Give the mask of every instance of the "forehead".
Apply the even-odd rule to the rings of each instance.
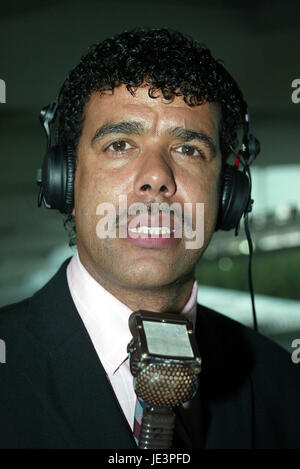
[[[133,96],[127,89],[125,85],[121,85],[110,91],[92,93],[88,102],[85,108],[84,117],[84,126],[95,128],[101,123],[119,120],[127,119],[141,120],[147,128],[155,127],[158,132],[163,132],[165,128],[177,126],[199,130],[205,130],[213,136],[218,134],[220,118],[220,106],[216,103],[206,103],[192,107],[187,105],[181,96],[176,96],[170,101],[165,100],[159,90],[154,94],[155,98],[149,96],[149,86],[142,86],[137,89]]]

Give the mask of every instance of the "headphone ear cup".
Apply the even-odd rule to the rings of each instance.
[[[74,183],[74,162],[73,153],[70,148],[57,145],[50,148],[47,152],[44,159],[42,169],[42,190],[45,202],[47,207],[59,210],[62,214],[71,213],[74,203],[73,187]]]
[[[218,227],[217,228],[228,231],[236,227],[239,223],[242,216],[245,212],[248,206],[250,194],[250,185],[248,177],[242,172],[233,166],[226,164],[223,173],[223,183],[221,195]]]

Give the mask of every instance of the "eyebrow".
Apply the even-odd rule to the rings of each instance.
[[[137,121],[122,121],[118,122],[109,122],[102,125],[95,133],[92,139],[92,144],[97,140],[99,140],[104,137],[112,134],[116,135],[120,134],[133,135],[142,135],[146,133],[147,129],[141,122]],[[213,140],[210,136],[205,133],[201,131],[197,131],[180,127],[175,127],[167,131],[169,136],[174,137],[183,142],[197,141],[204,144],[210,151],[213,157],[216,155],[216,146]]]
[[[139,135],[145,134],[145,128],[141,122],[135,121],[121,121],[119,122],[109,122],[101,126],[95,133],[92,139],[92,145],[96,141],[108,135],[115,134]]]

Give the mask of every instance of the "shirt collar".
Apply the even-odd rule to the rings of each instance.
[[[78,312],[82,319],[104,368],[114,373],[127,357],[127,345],[132,338],[128,325],[128,320],[132,310],[120,301],[104,288],[90,275],[81,262],[77,250],[67,267],[67,276],[70,292]],[[195,325],[197,308],[197,294],[198,286],[195,280],[190,297],[181,312]]]

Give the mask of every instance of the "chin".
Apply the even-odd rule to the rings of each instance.
[[[171,272],[166,269],[153,269],[142,268],[138,269],[132,269],[122,272],[122,279],[120,279],[120,283],[127,287],[132,288],[148,289],[162,287],[169,284],[174,281],[178,277],[174,276],[174,271]]]

